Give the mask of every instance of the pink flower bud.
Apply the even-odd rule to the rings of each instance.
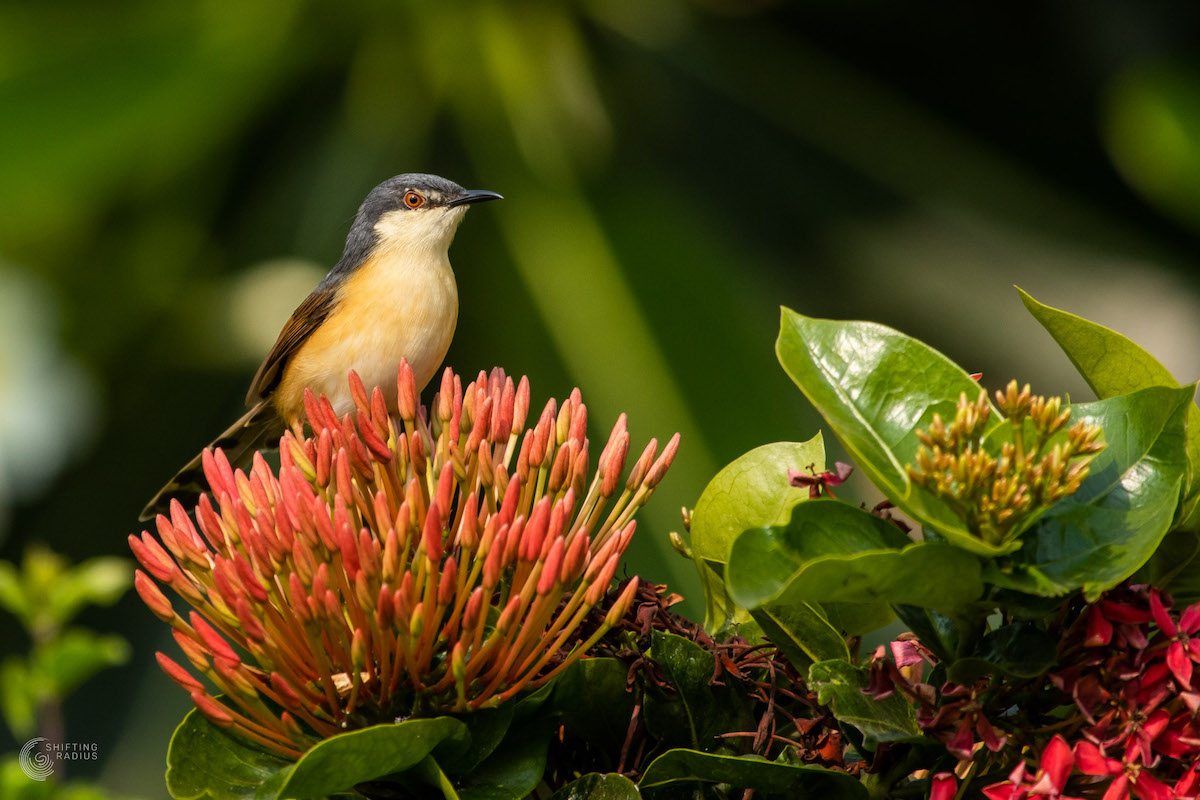
[[[136,570],[134,583],[136,591],[147,606],[160,620],[170,623],[175,619],[175,612],[170,602],[153,581],[141,570]]]
[[[444,607],[449,606],[453,601],[456,589],[457,569],[457,560],[451,556],[446,561],[443,567],[438,590],[438,605]]]
[[[177,684],[189,692],[204,692],[204,686],[193,676],[177,663],[161,652],[156,652],[155,656],[160,667],[167,676]]]
[[[402,359],[398,369],[397,399],[398,413],[401,419],[407,423],[411,423],[416,419],[417,393],[413,371],[406,359]]]
[[[552,544],[543,564],[542,572],[538,582],[536,591],[539,596],[548,594],[557,583],[560,576],[559,571],[562,565],[564,553],[564,540],[558,537]]]
[[[220,656],[236,663],[240,663],[239,657],[222,636],[202,617],[197,612],[193,611],[188,615],[193,628],[199,636],[203,643],[213,655]]]
[[[202,691],[194,691],[191,695],[192,701],[201,714],[218,727],[229,728],[234,724],[234,718],[225,707]]]

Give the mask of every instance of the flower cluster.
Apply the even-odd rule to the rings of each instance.
[[[1005,416],[1010,427],[996,457],[984,443],[997,437],[988,423],[992,411],[983,390],[973,403],[962,393],[957,404],[955,419],[949,425],[935,412],[928,430],[915,431],[921,445],[916,454],[916,466],[907,465],[908,478],[946,502],[964,520],[970,530],[990,545],[1004,544],[1020,533],[1026,523],[1057,501],[1075,492],[1088,474],[1088,463],[1104,446],[1098,440],[1101,428],[1080,421],[1063,433],[1070,416],[1059,397],[1032,396],[1028,383],[1019,392],[1016,381],[1010,382],[1004,392],[996,392],[997,406]]]
[[[1122,585],[1092,605],[1076,604],[1063,616],[1057,666],[1045,676],[1041,690],[1029,683],[987,677],[971,687],[921,683],[925,665],[937,660],[909,634],[891,644],[891,659],[880,646],[872,659],[868,692],[878,699],[898,691],[916,705],[918,722],[928,735],[941,741],[959,762],[958,775],[982,770],[993,782],[981,790],[991,800],[1086,797],[1120,800],[1134,796],[1143,800],[1195,800],[1200,797],[1200,668],[1200,603],[1175,612],[1171,596],[1154,587]],[[931,796],[952,796],[950,776],[930,783]],[[1027,716],[1011,718],[1015,695],[1019,695]],[[981,760],[981,744],[995,756]],[[997,766],[1008,779],[994,781]],[[1037,762],[1027,762],[1023,754],[1030,754]]]
[[[1076,767],[1110,784],[1106,797],[1126,797],[1130,789],[1144,800],[1200,796],[1200,723],[1200,673],[1192,668],[1200,659],[1200,604],[1189,606],[1180,613],[1173,612],[1170,596],[1151,586],[1119,587],[1089,607],[1068,637],[1063,667],[1050,675],[1055,685],[1071,697],[1083,720],[1075,750]]]
[[[204,453],[203,466],[212,496],[202,496],[193,521],[178,503],[157,520],[158,539],[145,531],[129,541],[145,572],[136,573],[136,589],[155,615],[170,624],[189,665],[224,693],[219,700],[189,671],[161,652],[157,660],[208,719],[287,756],[296,757],[317,741],[344,730],[413,715],[468,711],[500,703],[549,680],[596,641],[627,612],[639,584],[632,578],[589,640],[580,642],[579,625],[606,595],[635,528],[633,515],[660,483],[678,448],[678,434],[661,450],[652,439],[623,481],[630,439],[623,414],[612,430],[590,483],[586,409],[577,390],[559,406],[552,399],[528,429],[529,385],[523,377],[517,385],[498,368],[466,385],[447,368],[429,411],[420,405],[411,369],[402,362],[397,385],[399,419],[391,417],[381,389],[368,393],[356,375],[349,376],[357,413],[339,419],[327,399],[305,394],[311,437],[298,427],[282,436],[277,477],[260,454],[249,473],[233,469],[220,450]],[[150,577],[174,590],[193,608],[184,618]]]
[[[863,691],[876,699],[883,699],[898,691],[916,706],[916,719],[924,733],[943,743],[949,752],[961,761],[971,760],[979,740],[993,753],[1000,751],[1006,743],[1006,737],[998,733],[988,719],[983,697],[990,683],[986,677],[969,686],[947,683],[939,687],[922,682],[925,664],[936,664],[936,658],[909,633],[890,644],[892,659],[887,659],[882,645],[875,650],[870,666],[870,683]]]

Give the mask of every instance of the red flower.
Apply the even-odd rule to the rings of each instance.
[[[1185,609],[1177,626],[1162,602],[1158,591],[1152,590],[1149,597],[1151,611],[1155,621],[1166,637],[1171,640],[1167,651],[1166,662],[1182,689],[1190,688],[1193,666],[1193,662],[1200,662],[1200,638],[1191,637],[1200,630],[1200,604],[1195,604]]]
[[[1101,749],[1089,742],[1083,741],[1076,744],[1074,755],[1079,768],[1084,774],[1114,778],[1102,800],[1121,800],[1129,797],[1130,789],[1141,800],[1172,800],[1172,790],[1146,770],[1146,765],[1138,763],[1139,748],[1133,740],[1127,745],[1124,760],[1106,757]]]
[[[1061,736],[1055,735],[1047,745],[1042,754],[1037,774],[1031,779],[1026,779],[1026,767],[1023,761],[1011,774],[1008,780],[985,787],[981,792],[991,800],[1022,800],[1028,797],[1043,797],[1058,800],[1075,800],[1062,794],[1072,771],[1074,760],[1071,748]]]
[[[929,800],[953,800],[957,792],[957,782],[954,775],[948,772],[942,772],[934,775],[931,781]]]

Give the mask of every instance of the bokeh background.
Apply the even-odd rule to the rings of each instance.
[[[462,299],[459,329],[447,362],[467,374],[498,364],[531,378],[535,403],[582,386],[596,438],[625,410],[636,440],[684,434],[678,462],[644,516],[629,569],[692,596],[685,610],[700,613],[691,565],[670,553],[665,537],[719,467],[758,443],[812,437],[820,423],[776,364],[772,347],[781,303],[811,315],[876,319],[929,341],[997,387],[1017,376],[1043,392],[1090,396],[1049,339],[1025,313],[1011,285],[1127,333],[1156,354],[1182,381],[1200,377],[1200,64],[1195,57],[1200,7],[1187,2],[899,3],[882,0],[789,3],[766,0],[584,0],[577,2],[89,2],[0,3],[0,557],[17,560],[29,542],[42,541],[73,558],[124,553],[141,505],[171,473],[239,413],[246,384],[288,314],[338,256],[353,212],[369,188],[395,172],[431,171],[508,198],[471,212],[452,250]],[[132,593],[117,608],[91,611],[82,622],[132,640],[131,663],[97,676],[66,705],[67,739],[97,743],[102,760],[75,771],[121,793],[160,798],[167,737],[190,704],[153,664],[153,650],[175,648]],[[0,621],[4,653],[28,647],[17,627]]]

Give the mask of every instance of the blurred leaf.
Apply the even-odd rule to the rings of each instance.
[[[167,791],[175,800],[274,800],[292,762],[276,754],[269,753],[215,726],[196,710],[191,710],[174,732],[168,748],[166,781]]]
[[[18,754],[15,753],[0,757],[0,796],[6,800],[127,800],[129,796],[114,794],[98,785],[83,781],[59,782],[53,775],[45,781],[32,780],[21,768]]]
[[[32,669],[45,682],[53,694],[60,698],[67,696],[96,673],[108,667],[123,664],[129,659],[130,647],[127,641],[117,635],[101,635],[85,629],[71,629],[62,633],[60,637],[37,646],[32,657]]]
[[[634,783],[622,775],[614,773],[603,774],[599,773],[589,773],[568,784],[554,793],[548,800],[639,800],[642,796]]]
[[[866,800],[868,792],[859,780],[846,773],[815,766],[800,766],[769,761],[757,756],[731,756],[705,753],[684,749],[674,749],[662,754],[647,767],[639,783],[640,788],[650,789],[682,782],[699,782],[727,784],[735,790],[753,789],[760,793],[780,793],[796,800],[817,800],[846,798],[856,800]]]
[[[844,636],[830,624],[819,605],[814,603],[796,602],[792,603],[768,603],[750,612],[771,643],[779,647],[789,659],[800,669],[815,662],[831,659],[850,659],[850,654]]]
[[[647,691],[643,712],[647,730],[669,747],[679,741],[697,749],[711,749],[723,743],[716,735],[732,731],[749,729],[753,723],[747,708],[745,698],[726,686],[709,685],[717,666],[712,653],[689,640],[674,634],[653,631],[649,656],[661,669],[674,691],[673,696]]]
[[[831,707],[837,719],[858,729],[864,735],[864,745],[872,751],[878,743],[903,740],[921,736],[912,707],[898,692],[884,699],[874,699],[861,691],[868,686],[866,670],[842,660],[832,660],[813,664],[809,671],[809,682],[812,689],[817,692],[820,703]]]
[[[445,740],[467,736],[467,725],[449,716],[426,719],[410,719],[402,722],[382,724],[341,734],[321,741],[306,752],[289,772],[278,792],[278,798],[300,798],[319,797],[330,793],[352,789],[354,785],[413,768],[428,756],[438,744]]]
[[[27,595],[15,565],[7,561],[0,560],[0,606],[14,615],[27,629],[31,611]]]
[[[1006,625],[981,638],[970,655],[956,660],[948,666],[947,677],[955,683],[966,685],[983,676],[1002,674],[1017,678],[1031,678],[1039,676],[1056,663],[1057,655],[1057,640],[1036,625],[1021,622]]]
[[[1194,530],[1173,530],[1167,534],[1149,559],[1129,580],[1135,584],[1149,584],[1169,591],[1178,604],[1187,605],[1200,600],[1200,570],[1193,567],[1200,552],[1200,536]]]
[[[974,400],[982,389],[962,368],[920,341],[875,323],[831,321],[807,318],[784,307],[776,350],[781,364],[816,409],[823,415],[862,472],[898,507],[926,527],[935,530],[954,545],[983,556],[1015,551],[1019,542],[991,546],[971,533],[950,506],[911,483],[903,467],[914,462],[919,443],[914,431],[928,428],[934,413],[952,420],[960,393]],[[993,426],[1000,423],[1000,414],[992,414]]]
[[[705,583],[707,603],[705,629],[713,633],[731,621],[745,621],[744,612],[739,619],[724,587],[724,570],[733,541],[747,528],[785,523],[796,505],[808,498],[807,488],[790,486],[788,469],[824,471],[825,455],[822,437],[819,433],[806,443],[779,442],[758,447],[741,456],[722,469],[709,483],[693,509],[690,532],[692,552]]]
[[[1106,446],[1091,463],[1090,473],[1077,492],[1061,501],[1025,533],[1023,547],[1013,558],[1014,570],[1027,569],[1026,579],[1006,574],[1001,568],[989,569],[986,578],[999,585],[1033,593],[1043,593],[1045,581],[1066,588],[1082,587],[1089,601],[1129,576],[1146,562],[1162,540],[1174,518],[1186,463],[1184,428],[1187,410],[1192,404],[1193,388],[1150,387],[1127,395],[1071,407],[1072,418],[1103,427]]]
[[[1109,87],[1106,102],[1104,136],[1111,158],[1126,181],[1161,210],[1195,229],[1200,229],[1200,121],[1200,92],[1197,73],[1193,64],[1149,61],[1128,67],[1118,74]]]
[[[1152,386],[1180,388],[1180,384],[1160,362],[1135,343],[1119,333],[1073,314],[1040,303],[1018,287],[1022,301],[1033,316],[1051,335],[1098,397],[1102,399],[1126,394]],[[1180,517],[1181,527],[1194,530],[1200,527],[1200,410],[1194,403],[1188,407],[1186,425],[1187,476],[1185,480],[1185,501]]]
[[[726,572],[730,595],[741,605],[752,610],[765,603],[832,602],[887,606],[895,602],[953,611],[983,594],[978,557],[947,544],[931,542],[914,543],[892,524],[855,506],[829,499],[817,499],[795,507],[788,525],[748,530],[734,542]],[[934,574],[940,577],[935,582],[927,579]],[[849,631],[857,635],[867,631]]]
[[[49,598],[49,611],[59,625],[67,624],[85,605],[111,605],[118,601],[133,584],[133,563],[127,559],[112,557],[99,557],[84,562],[64,572],[56,583],[55,590]]]
[[[9,656],[0,666],[0,708],[14,739],[21,740],[26,739],[33,735],[36,727],[36,704],[39,699],[26,662],[17,656]]]

